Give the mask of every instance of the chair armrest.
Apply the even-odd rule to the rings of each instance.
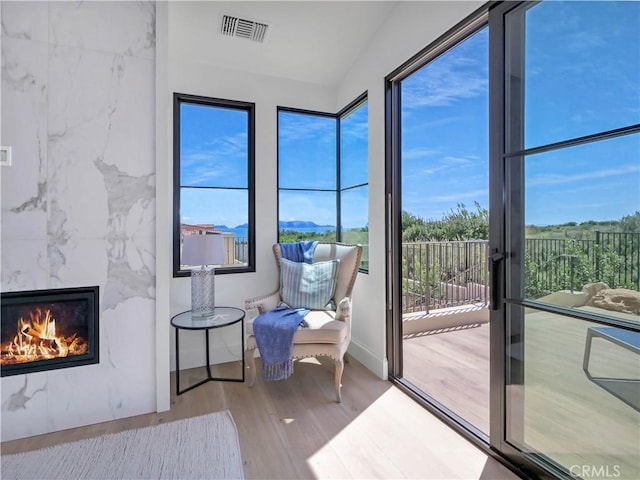
[[[352,313],[352,305],[350,297],[344,297],[338,304],[336,308],[336,314],[335,319],[342,321],[346,323],[350,326]]]
[[[264,313],[272,310],[277,307],[281,300],[280,291],[276,291],[267,295],[266,295],[245,300],[245,309],[257,309],[260,313]]]

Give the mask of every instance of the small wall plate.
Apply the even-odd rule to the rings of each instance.
[[[12,164],[12,151],[11,147],[7,146],[0,146],[0,166],[11,166]]]

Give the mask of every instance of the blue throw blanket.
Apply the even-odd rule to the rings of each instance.
[[[318,243],[317,241],[301,241],[293,243],[281,243],[280,246],[282,257],[295,262],[299,262],[312,263],[315,250]]]
[[[253,328],[255,337],[262,361],[262,377],[268,381],[287,379],[293,372],[293,361],[292,357],[293,339],[295,332],[304,319],[309,310],[305,309],[292,309],[285,307],[280,307],[260,315],[254,321]]]

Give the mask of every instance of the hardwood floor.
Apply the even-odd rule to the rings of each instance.
[[[231,411],[238,428],[246,478],[278,479],[333,478],[510,479],[519,478],[495,460],[487,456],[389,383],[378,379],[354,359],[344,368],[342,404],[334,403],[332,362],[309,360],[296,363],[294,375],[286,381],[269,383],[258,379],[254,388],[250,390],[244,383],[210,382],[178,397],[172,393],[171,411],[156,414],[150,414],[3,443],[2,454],[25,451],[127,429],[136,428],[227,409]],[[193,369],[181,375],[182,386],[202,378],[203,369]],[[219,374],[225,375],[229,366],[223,366]]]
[[[472,323],[468,325],[424,332],[403,337],[403,366],[404,378],[423,391],[466,420],[488,436],[489,432],[489,353],[489,323]]]

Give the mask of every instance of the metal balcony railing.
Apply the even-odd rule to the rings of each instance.
[[[595,238],[590,240],[560,239],[540,239],[530,238],[525,240],[524,275],[525,297],[538,298],[555,291],[567,289],[580,291],[586,283],[604,282],[613,288],[625,288],[640,290],[640,233],[595,232]],[[489,297],[489,275],[487,267],[488,241],[414,242],[402,244],[402,297],[404,313],[473,304],[487,305]]]
[[[476,241],[426,242],[402,243],[403,312],[414,312],[470,304],[487,304],[489,299],[489,277],[487,265],[488,242],[484,240]]]

